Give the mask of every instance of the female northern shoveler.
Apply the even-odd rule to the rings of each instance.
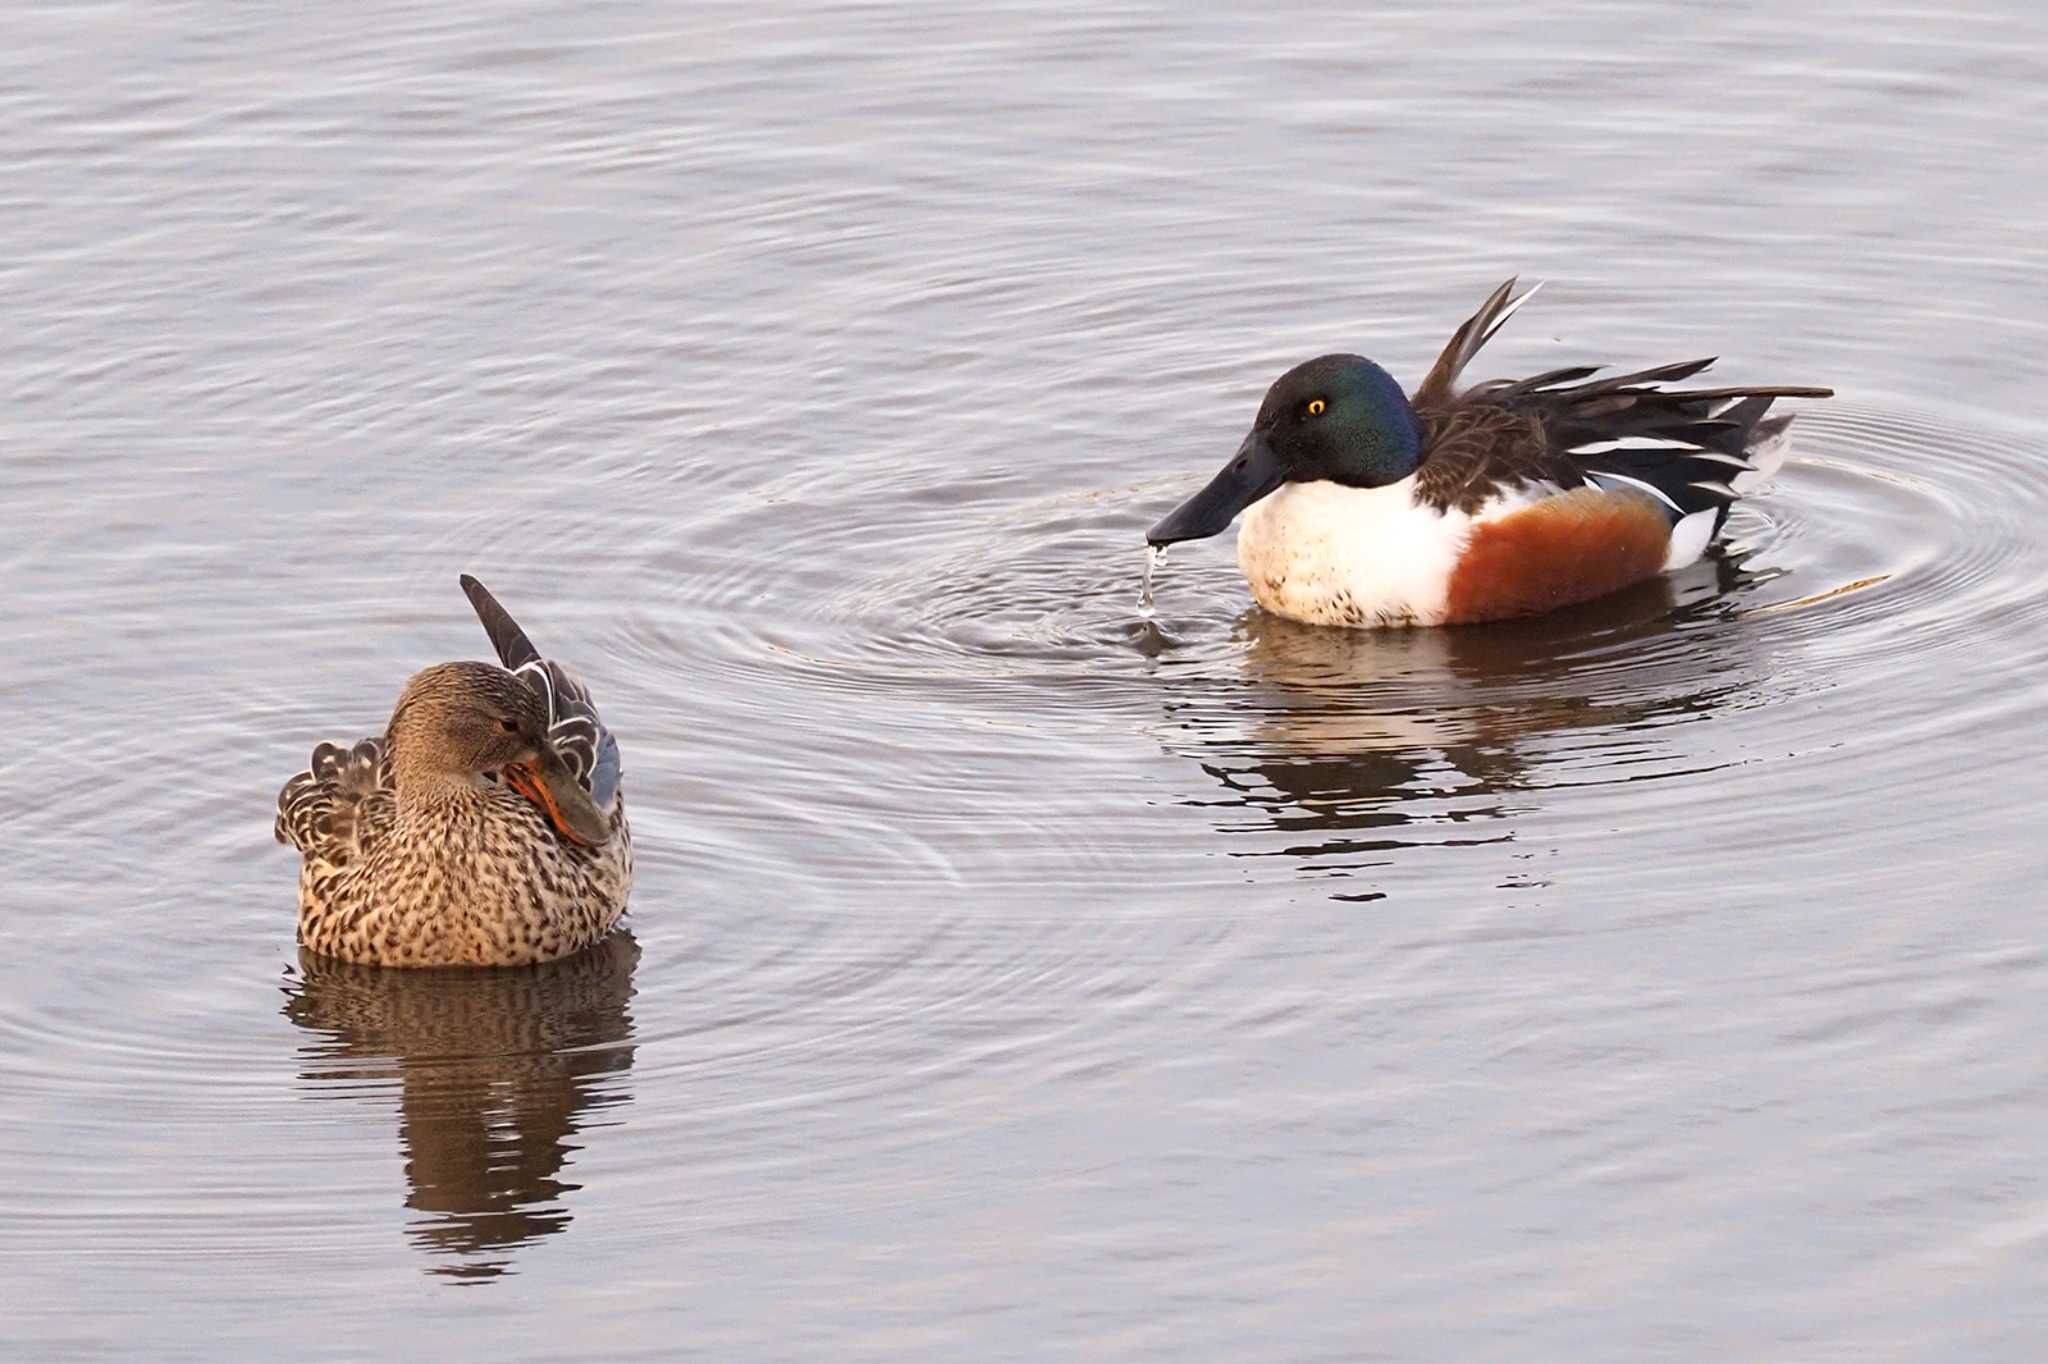
[[[1235,458],[1207,486],[1157,524],[1146,537],[1154,547],[1219,534],[1248,506],[1239,537],[1239,563],[1261,607],[1310,624],[1373,626],[1453,624],[1535,614],[1595,598],[1699,559],[1738,497],[1777,468],[1788,417],[1764,420],[1774,397],[1829,397],[1831,389],[1807,387],[1661,388],[1707,370],[1713,359],[1665,365],[1590,383],[1598,367],[1575,367],[1453,391],[1465,365],[1535,290],[1516,296],[1511,278],[1456,333],[1411,399],[1385,370],[1359,355],[1327,355],[1295,367],[1273,384]]]
[[[383,737],[316,747],[309,770],[292,777],[280,793],[275,837],[301,850],[299,939],[314,952],[377,965],[521,965],[572,954],[604,937],[626,909],[632,870],[631,839],[623,811],[619,750],[582,685],[557,663],[541,657],[518,625],[479,582],[466,575],[460,579],[504,666],[464,661],[427,668],[407,682]]]

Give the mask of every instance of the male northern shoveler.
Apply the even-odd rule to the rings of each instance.
[[[623,807],[619,750],[583,686],[556,662],[541,657],[519,626],[479,582],[466,575],[460,579],[504,666],[464,661],[429,667],[406,683],[383,737],[315,748],[309,769],[291,778],[280,793],[275,837],[301,850],[299,938],[313,952],[376,965],[522,965],[569,955],[603,938],[624,913],[632,877],[632,845]]]
[[[1216,535],[1249,506],[1239,534],[1239,563],[1261,607],[1310,624],[1373,626],[1455,624],[1535,614],[1599,597],[1700,558],[1737,498],[1776,469],[1789,417],[1764,419],[1775,397],[1829,397],[1831,389],[1808,387],[1662,388],[1707,370],[1713,359],[1670,364],[1588,383],[1599,367],[1573,367],[1454,391],[1460,372],[1535,289],[1516,295],[1511,278],[1457,332],[1410,399],[1388,373],[1360,355],[1330,354],[1295,367],[1273,384],[1236,456],[1208,485],[1153,527],[1146,538],[1154,547]]]

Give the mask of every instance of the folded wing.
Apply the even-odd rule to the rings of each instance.
[[[558,662],[543,657],[511,615],[479,581],[465,573],[460,580],[503,665],[546,700],[550,738],[600,810],[609,810],[617,793],[622,773],[618,743],[603,723],[586,687]]]

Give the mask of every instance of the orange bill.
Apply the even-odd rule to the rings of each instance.
[[[534,762],[508,765],[504,770],[506,782],[540,807],[563,836],[580,845],[591,846],[605,842],[609,835],[607,823],[590,797],[558,754],[545,747]]]

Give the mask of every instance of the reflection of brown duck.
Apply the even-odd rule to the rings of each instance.
[[[286,1016],[311,1035],[301,1048],[301,1078],[317,1088],[341,1083],[337,1094],[359,1093],[361,1081],[399,1081],[399,1141],[410,1186],[405,1206],[425,1215],[412,1229],[415,1241],[450,1259],[433,1270],[456,1278],[487,1278],[506,1271],[513,1248],[567,1227],[566,1195],[578,1187],[560,1177],[574,1138],[595,1112],[627,1099],[623,1081],[632,1064],[630,1001],[639,949],[629,933],[621,933],[574,957],[528,969],[418,972],[352,965],[301,951],[299,979],[287,985]]]
[[[1170,687],[1165,706],[1181,738],[1169,745],[1193,758],[1231,793],[1224,828],[1241,833],[1250,812],[1258,825],[1292,836],[1284,855],[1318,867],[1374,865],[1396,849],[1420,843],[1512,843],[1514,830],[1500,823],[1546,750],[1530,741],[1577,728],[1639,725],[1667,712],[1708,707],[1725,674],[1720,668],[1680,673],[1658,653],[1739,579],[1739,568],[1717,557],[1712,568],[1676,579],[1661,577],[1563,614],[1480,629],[1352,631],[1297,624],[1254,607],[1239,618],[1236,631],[1244,643],[1240,685],[1219,685],[1213,672]]]

